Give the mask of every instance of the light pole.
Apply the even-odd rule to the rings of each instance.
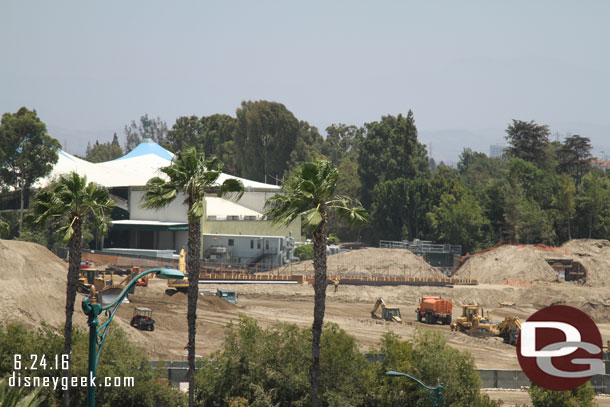
[[[178,270],[172,269],[152,269],[143,272],[134,277],[120,292],[107,295],[100,295],[99,302],[95,288],[92,284],[90,295],[82,300],[82,310],[88,316],[89,334],[88,371],[89,375],[88,380],[87,403],[87,407],[95,407],[95,388],[92,384],[92,379],[96,376],[96,372],[104,341],[108,331],[110,323],[119,307],[130,290],[137,282],[138,280],[146,275],[154,273],[160,278],[167,279],[180,279],[184,278],[184,274]],[[97,317],[103,310],[108,318],[104,323],[100,324]]]
[[[432,397],[433,402],[436,407],[441,407],[441,402],[442,390],[444,386],[444,383],[439,383],[438,387],[430,387],[425,385],[417,379],[407,374],[395,371],[388,371],[385,375],[392,377],[406,377],[417,383],[419,385],[430,392],[430,396]]]

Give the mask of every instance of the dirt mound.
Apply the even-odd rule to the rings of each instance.
[[[50,325],[58,327],[65,321],[65,301],[67,270],[67,264],[41,245],[27,242],[6,240],[0,240],[0,284],[2,284],[2,294],[0,298],[0,321],[5,322],[18,321],[30,326],[39,326],[39,322],[44,320]]]
[[[377,277],[381,276],[408,277],[443,278],[443,274],[428,264],[420,257],[407,250],[399,249],[373,248],[365,248],[332,255],[327,257],[328,275],[332,277],[336,276],[343,277]],[[280,268],[280,274],[298,274],[313,275],[313,261],[309,260]]]
[[[587,269],[587,285],[607,285],[610,279],[610,242],[607,240],[583,239],[577,239],[567,242],[562,246],[574,259],[582,264]]]
[[[474,255],[458,270],[455,277],[477,279],[480,283],[499,284],[507,282],[512,283],[522,281],[555,281],[557,277],[556,273],[551,266],[547,263],[546,258],[570,258],[559,250],[547,250],[530,245],[526,246],[503,245],[489,251]]]

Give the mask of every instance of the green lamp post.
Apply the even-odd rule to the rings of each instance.
[[[425,385],[417,379],[407,374],[395,371],[388,371],[385,375],[392,377],[406,377],[412,380],[425,389],[429,391],[435,406],[437,407],[441,407],[441,402],[442,390],[445,384],[441,383],[436,387],[430,387]]]
[[[92,379],[96,377],[96,372],[104,341],[108,331],[110,323],[119,307],[128,293],[138,280],[146,275],[155,273],[159,278],[168,279],[180,279],[184,278],[184,274],[178,270],[172,269],[152,269],[143,272],[134,277],[123,289],[117,292],[111,290],[107,293],[102,293],[98,296],[96,292],[95,287],[91,286],[91,291],[89,296],[83,299],[82,304],[82,310],[88,316],[89,336],[88,369],[89,375],[87,397],[87,407],[95,407],[95,388],[93,385]],[[108,318],[104,323],[100,324],[98,318],[103,310]]]

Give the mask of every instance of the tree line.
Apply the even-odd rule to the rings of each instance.
[[[532,121],[513,120],[506,128],[507,147],[503,156],[493,158],[465,147],[456,168],[435,163],[419,140],[413,112],[396,116],[388,115],[362,126],[334,124],[326,128],[326,139],[321,136],[318,129],[297,118],[283,104],[266,101],[248,101],[241,104],[234,117],[222,115],[179,117],[173,126],[164,133],[157,131],[167,127],[146,115],[125,130],[129,140],[139,140],[146,134],[174,153],[193,146],[207,155],[217,156],[225,166],[225,171],[244,178],[271,183],[280,182],[301,163],[318,159],[327,159],[339,169],[338,194],[359,198],[372,217],[369,227],[354,231],[337,221],[331,221],[328,230],[344,240],[364,240],[374,245],[380,240],[420,239],[462,245],[465,252],[489,246],[501,241],[559,244],[572,238],[606,238],[610,230],[610,181],[606,173],[592,166],[592,149],[589,138],[570,134],[562,141],[551,141],[549,127]],[[132,136],[137,129],[140,138]]]
[[[353,231],[338,221],[330,221],[329,230],[343,240],[365,240],[374,245],[380,240],[423,239],[462,245],[465,252],[489,246],[501,240],[528,243],[559,244],[571,238],[606,238],[610,229],[610,181],[605,173],[591,165],[592,156],[590,139],[579,135],[570,135],[562,141],[551,141],[549,127],[532,121],[513,120],[506,128],[507,148],[503,157],[495,158],[464,148],[456,168],[434,163],[418,138],[414,115],[410,110],[406,115],[388,115],[359,127],[346,124],[334,124],[326,128],[326,138],[306,121],[300,120],[281,103],[265,101],[244,101],[236,111],[235,117],[223,114],[178,117],[170,128],[159,118],[150,118],[147,113],[124,128],[125,144],[121,147],[115,132],[112,142],[90,145],[85,158],[95,163],[117,158],[136,147],[144,137],[149,137],[175,154],[192,146],[207,156],[216,156],[229,174],[262,182],[281,183],[300,163],[326,158],[339,169],[338,194],[359,198],[372,217],[369,227]],[[1,185],[5,189],[11,187],[27,195],[34,180],[44,175],[56,160],[55,152],[60,144],[46,133],[46,128],[34,112],[22,107],[16,114],[5,113],[0,126]],[[12,229],[9,235],[14,236],[18,233]]]

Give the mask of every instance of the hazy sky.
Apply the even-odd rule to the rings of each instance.
[[[513,118],[551,125],[552,132],[569,132],[591,137],[595,146],[610,146],[610,2],[606,1],[371,1],[99,1],[0,1],[0,112],[15,112],[21,105],[36,109],[54,137],[68,144],[68,151],[81,153],[88,140],[109,141],[116,130],[123,140],[123,126],[145,114],[161,117],[171,127],[178,115],[234,114],[242,100],[270,100],[283,103],[299,118],[323,130],[332,123],[360,124],[379,119],[381,115],[405,113],[412,108],[422,140],[433,147],[433,155],[449,161],[467,144],[487,153],[490,144],[502,141],[502,132]]]

